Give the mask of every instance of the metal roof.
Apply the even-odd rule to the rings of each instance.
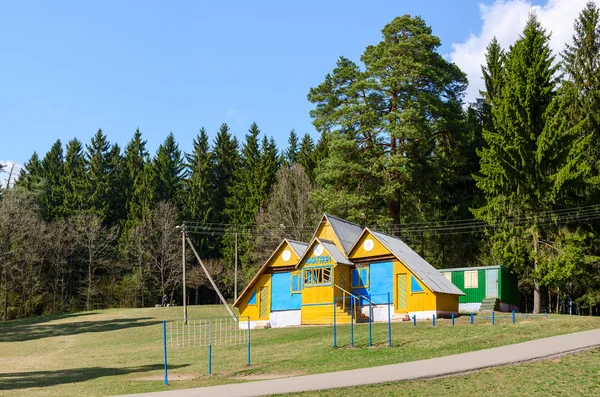
[[[471,267],[451,268],[439,269],[440,272],[451,272],[464,271],[485,270],[490,270],[503,268],[503,266],[499,265],[495,265],[497,266],[485,266]]]
[[[317,239],[329,253],[338,264],[352,265],[352,262],[347,259],[344,254],[340,252],[334,242],[328,240],[318,239]]]
[[[304,253],[308,246],[308,244],[306,243],[288,239],[287,240],[289,244],[295,252],[298,257],[302,257]]]
[[[460,295],[465,295],[462,291],[446,278],[441,272],[436,269],[401,240],[396,237],[367,229],[378,241],[379,241],[433,292]]]
[[[358,225],[336,217],[326,214],[324,216],[328,220],[341,244],[344,250],[344,253],[347,255],[357,239],[361,234],[363,229]]]

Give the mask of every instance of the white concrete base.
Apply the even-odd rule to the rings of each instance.
[[[279,311],[271,312],[270,317],[270,326],[273,328],[301,325],[301,310],[288,310],[284,311]]]
[[[261,328],[267,328],[270,326],[269,321],[265,320],[259,320],[255,321],[250,321],[250,329]],[[239,324],[239,328],[242,329],[248,329],[248,322],[246,321],[240,321]]]
[[[385,304],[372,305],[373,317],[373,322],[388,322],[388,305]],[[360,309],[361,313],[369,317],[369,306],[362,306]],[[394,309],[392,304],[390,308],[390,313],[394,319]]]
[[[453,312],[449,311],[440,311],[432,310],[430,311],[422,311],[410,312],[408,313],[411,319],[415,316],[416,316],[417,320],[432,320],[434,314],[436,317],[436,319],[445,318],[451,318]],[[458,313],[454,312],[456,316]]]
[[[472,312],[477,314],[480,310],[481,302],[478,303],[459,303],[459,312],[462,313],[467,313],[467,314]]]

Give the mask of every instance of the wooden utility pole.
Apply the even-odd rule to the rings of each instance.
[[[238,234],[236,231],[235,236],[235,253],[234,274],[234,302],[237,301],[237,293],[238,283],[237,279],[238,275],[238,250],[237,246],[238,238]]]
[[[182,267],[183,273],[182,271],[183,285],[183,323],[187,325],[187,302],[186,279],[186,248],[185,250],[186,242],[186,235],[185,222],[181,225],[182,233]]]
[[[203,263],[189,238],[186,239],[200,265],[208,279],[223,304],[230,315],[235,321],[237,318],[227,303],[213,279]]]

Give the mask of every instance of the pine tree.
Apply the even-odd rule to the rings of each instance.
[[[184,177],[183,173],[184,169],[184,164],[182,154],[175,140],[173,133],[170,133],[167,137],[163,144],[159,146],[157,153],[153,161],[155,171],[156,197],[157,202],[164,201],[170,202],[178,206],[180,205],[181,195]]]
[[[493,107],[493,131],[484,130],[483,135],[488,145],[480,151],[481,163],[481,176],[476,177],[477,185],[483,192],[486,198],[486,205],[473,212],[476,216],[490,223],[495,223],[498,217],[513,216],[526,212],[539,212],[552,208],[552,175],[560,170],[565,164],[553,164],[553,159],[563,158],[560,152],[566,149],[555,144],[545,131],[551,115],[549,108],[555,97],[556,77],[557,66],[553,66],[554,57],[549,46],[549,37],[533,13],[526,24],[521,38],[511,47],[506,60],[506,79],[500,95]],[[534,312],[539,313],[541,309],[538,267],[538,247],[541,236],[540,225],[535,220],[522,227],[508,226],[496,236],[496,245],[500,250],[505,264],[524,274],[529,266],[533,267]],[[513,236],[507,242],[505,236]]]
[[[47,193],[44,198],[44,212],[49,220],[53,220],[58,219],[61,215],[64,198],[64,188],[62,184],[64,172],[64,158],[61,140],[57,140],[41,162],[41,176],[45,181],[47,185]]]
[[[185,155],[188,178],[185,182],[184,219],[200,224],[212,223],[214,215],[213,211],[214,203],[212,186],[211,159],[212,154],[209,147],[209,139],[205,129],[201,128],[199,135],[193,141],[193,152]],[[206,235],[194,236],[197,248],[203,257],[211,257],[213,254],[213,244],[210,237]]]
[[[84,209],[87,201],[86,194],[86,181],[87,177],[86,166],[86,160],[84,155],[82,143],[74,137],[66,146],[66,156],[64,166],[64,172],[62,184],[65,190],[65,196],[62,213],[64,217],[71,217]]]
[[[92,139],[90,145],[87,145],[86,159],[88,164],[87,199],[86,209],[91,213],[99,216],[103,223],[108,215],[110,203],[110,179],[109,175],[110,169],[110,144],[100,128]]]
[[[289,136],[288,141],[288,148],[285,150],[282,163],[289,167],[290,167],[297,163],[299,158],[298,137],[294,129],[292,129]]]
[[[485,91],[480,91],[483,101],[480,105],[481,116],[486,129],[492,129],[492,107],[499,101],[505,77],[505,54],[495,36],[487,47],[486,58],[486,64],[481,67],[483,78],[485,85]]]
[[[315,193],[315,199],[328,210],[355,221],[363,222],[363,213],[369,222],[386,221],[396,228],[401,221],[418,221],[424,218],[430,219],[435,212],[431,207],[439,193],[440,180],[450,171],[440,167],[446,166],[453,167],[459,157],[458,151],[463,127],[461,101],[466,85],[466,76],[455,65],[446,61],[436,50],[442,44],[421,18],[406,15],[395,19],[382,30],[383,40],[376,45],[367,47],[361,58],[364,68],[343,57],[339,59],[337,66],[321,85],[310,90],[308,99],[317,106],[311,112],[314,126],[322,133],[321,147],[316,152],[326,149],[329,154],[317,167],[317,182],[320,187]]]

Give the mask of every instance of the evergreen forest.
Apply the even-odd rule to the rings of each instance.
[[[422,18],[406,15],[395,18],[382,29],[381,41],[365,48],[358,61],[341,56],[319,85],[307,88],[315,134],[289,132],[288,145],[280,147],[254,123],[239,141],[226,123],[217,131],[199,130],[189,153],[183,152],[171,133],[152,154],[141,130],[136,130],[125,148],[110,142],[109,136],[99,129],[89,142],[57,140],[45,154],[33,153],[19,175],[10,175],[15,182],[0,190],[0,319],[7,320],[46,314],[103,308],[155,306],[165,294],[173,304],[182,302],[182,225],[223,293],[230,301],[234,294],[234,263],[238,263],[238,292],[243,288],[284,237],[307,242],[324,212],[398,236],[436,268],[502,265],[518,276],[522,311],[600,315],[600,10],[590,1],[574,23],[574,34],[563,53],[552,52],[550,34],[532,13],[517,41],[503,49],[495,38],[489,43],[481,74],[486,86],[474,103],[465,103],[466,75],[438,52],[441,42]],[[219,300],[190,250],[186,250],[188,303],[215,303]]]

